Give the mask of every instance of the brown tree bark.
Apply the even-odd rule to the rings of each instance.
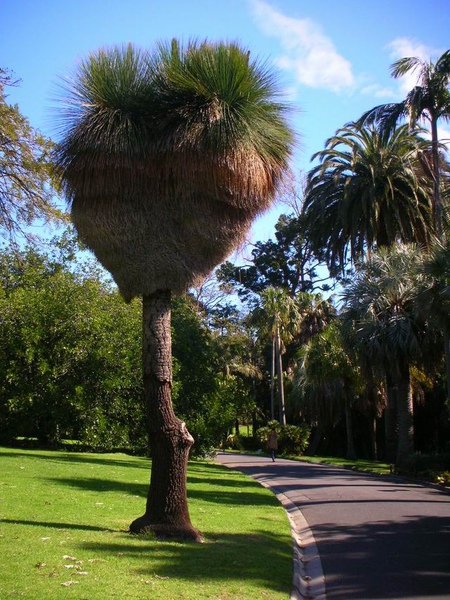
[[[188,510],[186,481],[189,451],[194,441],[183,422],[176,417],[173,410],[171,394],[172,379],[171,330],[171,294],[169,290],[164,290],[143,298],[143,369],[144,393],[147,410],[149,436],[152,453],[152,464],[150,486],[144,515],[131,522],[130,533],[142,533],[151,531],[160,537],[201,541],[201,535],[191,524]]]

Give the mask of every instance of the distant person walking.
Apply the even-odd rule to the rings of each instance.
[[[278,438],[277,434],[275,430],[272,430],[269,436],[268,441],[268,447],[270,451],[273,463],[275,460],[276,456],[276,452],[278,448]]]

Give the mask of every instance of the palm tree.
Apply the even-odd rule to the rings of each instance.
[[[286,290],[282,288],[269,287],[261,293],[261,304],[254,313],[254,321],[258,323],[262,331],[269,333],[271,341],[271,420],[274,420],[275,371],[277,376],[279,403],[279,421],[281,425],[286,425],[284,390],[284,380],[282,360],[286,344],[293,339],[300,322],[300,311],[295,299],[291,298]]]
[[[361,378],[358,368],[344,348],[341,337],[339,322],[335,319],[325,327],[322,332],[315,334],[305,345],[301,351],[301,359],[296,386],[301,392],[309,407],[309,411],[318,423],[336,425],[344,412],[345,417],[347,437],[347,458],[354,460],[356,456],[354,444],[351,411],[351,407],[358,395],[362,391]]]
[[[324,249],[327,262],[332,271],[344,267],[348,253],[352,260],[358,260],[375,247],[389,246],[397,241],[428,243],[432,224],[431,215],[431,188],[428,179],[423,175],[419,160],[419,151],[424,151],[429,145],[415,132],[410,134],[406,126],[384,132],[372,127],[368,128],[351,123],[337,131],[335,135],[326,142],[326,148],[312,156],[320,162],[308,174],[303,212],[306,220],[306,227],[314,247],[319,251]]]
[[[420,296],[419,303],[420,308],[435,321],[444,333],[446,366],[447,390],[447,398],[450,399],[450,289],[450,238],[448,237],[444,242],[436,241],[426,258],[423,267],[427,280],[425,288]]]
[[[443,210],[440,189],[440,170],[439,143],[437,126],[440,119],[450,120],[450,50],[446,50],[435,62],[423,60],[417,57],[403,57],[391,65],[391,74],[395,79],[412,72],[418,72],[417,85],[409,92],[404,100],[398,103],[391,103],[378,106],[366,112],[360,119],[358,123],[369,124],[377,121],[384,130],[392,130],[400,118],[408,118],[410,129],[414,128],[420,119],[424,119],[429,122],[431,134],[432,152],[433,208],[434,225],[437,236],[442,237],[442,228]]]
[[[143,297],[143,377],[153,461],[146,513],[131,524],[130,530],[136,533],[151,529],[158,535],[200,539],[190,522],[186,497],[186,474],[189,451],[193,441],[184,423],[174,416],[171,398],[172,377],[170,319],[171,297],[199,283],[243,238],[254,217],[269,206],[287,168],[294,137],[286,122],[286,107],[277,100],[277,87],[273,72],[236,44],[190,42],[184,46],[173,40],[171,44],[160,44],[152,54],[131,46],[102,50],[90,56],[66,82],[66,104],[61,116],[62,140],[55,155],[78,234],[112,276],[126,302],[137,296]]]
[[[424,256],[415,245],[399,245],[389,249],[383,248],[369,260],[356,275],[351,284],[344,288],[343,297],[345,308],[342,315],[346,326],[347,343],[353,346],[385,376],[388,396],[388,405],[392,407],[392,397],[395,396],[398,416],[398,442],[396,464],[401,467],[413,452],[413,411],[410,372],[410,367],[413,363],[427,358],[432,344],[435,340],[430,324],[422,317],[417,309],[417,298],[423,282],[423,277],[418,270]]]

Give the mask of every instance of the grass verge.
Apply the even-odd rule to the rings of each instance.
[[[264,599],[275,600],[288,597],[292,578],[292,545],[287,517],[275,497],[267,490],[238,472],[204,461],[190,463],[188,474],[188,492],[192,522],[205,536],[205,544],[166,542],[149,537],[133,536],[127,533],[129,523],[143,512],[148,485],[150,460],[121,454],[93,454],[0,448],[0,553],[2,557],[0,576],[0,599],[21,597],[27,600],[63,600],[145,599],[227,600]]]

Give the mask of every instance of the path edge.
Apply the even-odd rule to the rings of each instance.
[[[314,536],[301,510],[279,489],[271,485],[262,478],[254,477],[260,484],[274,493],[286,512],[289,521],[293,543],[293,588],[289,600],[326,600],[326,592],[325,579],[319,553]]]

